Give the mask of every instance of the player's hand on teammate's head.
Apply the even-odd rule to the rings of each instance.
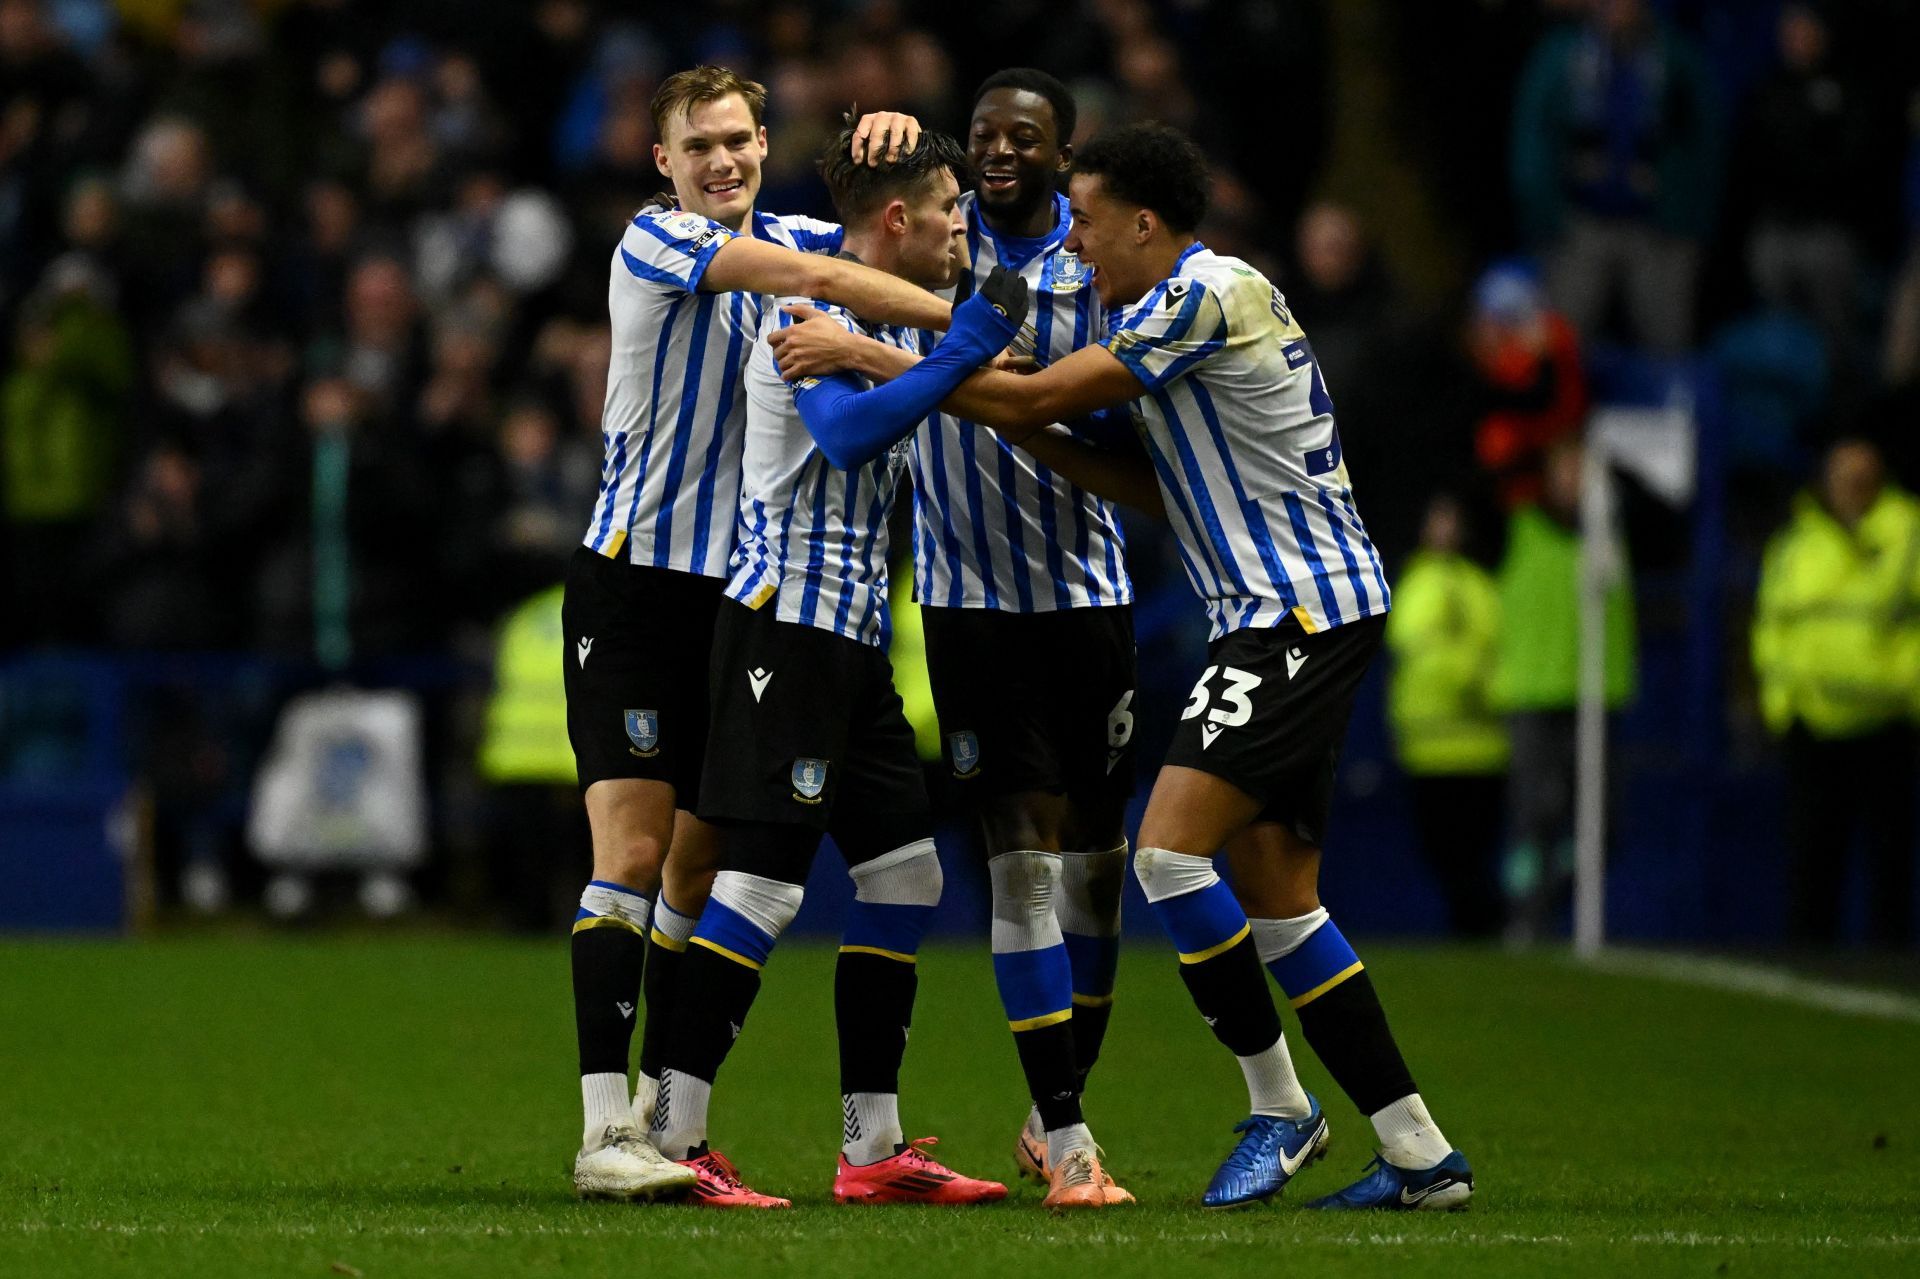
[[[884,161],[890,164],[916,149],[921,131],[920,124],[914,116],[898,112],[884,111],[864,114],[856,124],[851,142],[851,157],[856,163],[862,161],[875,168]]]
[[[853,367],[851,353],[857,337],[816,307],[790,303],[781,310],[793,320],[770,335],[769,342],[782,378],[790,382],[803,378],[826,376]]]

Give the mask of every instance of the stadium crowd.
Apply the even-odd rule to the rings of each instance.
[[[849,106],[897,108],[957,131],[979,79],[1012,61],[1048,68],[1076,90],[1082,141],[1112,122],[1152,117],[1192,131],[1214,161],[1215,209],[1202,237],[1280,282],[1327,372],[1364,511],[1397,582],[1393,727],[1456,928],[1481,934],[1501,928],[1497,821],[1466,831],[1446,813],[1499,811],[1499,781],[1513,765],[1505,894],[1524,928],[1547,927],[1571,818],[1572,600],[1581,432],[1607,367],[1681,357],[1713,370],[1727,411],[1734,723],[1786,734],[1798,936],[1838,935],[1818,794],[1871,760],[1875,900],[1912,904],[1914,733],[1920,690],[1920,510],[1907,494],[1920,475],[1920,73],[1920,4],[1713,0],[1453,0],[1409,6],[1276,0],[802,4],[735,0],[671,14],[586,0],[485,4],[408,0],[0,0],[0,590],[0,654],[39,648],[262,653],[320,683],[426,654],[450,665],[427,732],[469,760],[500,623],[555,583],[594,501],[608,353],[606,259],[627,217],[659,188],[646,103],[662,75],[697,62],[721,62],[767,83],[774,148],[760,202],[770,210],[825,214],[813,161]],[[137,747],[159,793],[158,839],[175,867],[196,847],[237,866],[242,792],[274,707],[225,714],[177,691]],[[1132,524],[1145,679],[1155,645],[1197,644],[1171,550]],[[1656,571],[1677,561],[1673,518],[1628,500],[1628,560]],[[1632,592],[1622,581],[1612,607],[1609,697],[1623,704],[1634,688]],[[448,776],[439,819],[456,843],[472,778]],[[1869,923],[1876,941],[1910,943],[1912,911],[1890,907]],[[1840,682],[1859,694],[1846,706],[1808,705],[1806,689]]]

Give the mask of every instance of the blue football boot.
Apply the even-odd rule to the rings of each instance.
[[[1423,1209],[1457,1210],[1467,1208],[1474,1190],[1474,1176],[1464,1156],[1457,1149],[1433,1167],[1417,1170],[1403,1169],[1377,1156],[1361,1179],[1341,1191],[1310,1202],[1308,1208],[1342,1210],[1373,1209],[1409,1211]]]
[[[1203,1197],[1204,1208],[1225,1209],[1267,1200],[1277,1194],[1291,1177],[1327,1152],[1329,1126],[1318,1102],[1309,1095],[1310,1114],[1298,1121],[1259,1115],[1251,1116],[1234,1127],[1241,1139],[1213,1177]]]

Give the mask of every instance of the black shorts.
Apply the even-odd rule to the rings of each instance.
[[[894,685],[886,651],[817,627],[777,620],[773,606],[757,610],[726,600],[717,617],[710,670],[712,727],[701,790],[700,817],[720,823],[779,823],[828,831],[838,809],[860,821],[930,829],[930,806],[910,724]]]
[[[675,786],[677,806],[690,810],[696,805],[708,729],[707,675],[715,613],[726,583],[720,579],[606,558],[583,546],[576,549],[568,565],[562,608],[568,729],[582,789],[606,779],[660,780]]]
[[[1332,798],[1336,765],[1359,684],[1383,639],[1385,617],[1372,617],[1308,636],[1291,619],[1279,628],[1239,630],[1209,644],[1208,665],[1189,696],[1165,763],[1195,769],[1226,780],[1264,804],[1259,820],[1281,822],[1315,847],[1323,844]]]
[[[1133,704],[1136,670],[1132,607],[1123,605],[1023,614],[987,609],[923,607],[922,614],[929,677],[940,725],[945,758],[959,794],[978,798],[1033,791],[1067,795],[1081,810],[1116,824],[1133,786]]]

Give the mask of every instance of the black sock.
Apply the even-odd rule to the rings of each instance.
[[[681,957],[680,980],[672,1004],[672,1022],[659,1065],[712,1083],[743,1026],[761,985],[760,971],[700,946],[691,946]]]
[[[1045,1129],[1052,1130],[1083,1122],[1080,1098],[1085,1073],[1077,1068],[1075,1027],[1082,1010],[1075,1009],[1072,1017],[1066,1021],[1014,1032],[1015,1044],[1032,1099]]]
[[[1389,1104],[1418,1091],[1390,1029],[1369,976],[1363,969],[1296,1009],[1306,1039],[1332,1077],[1363,1114],[1371,1116]]]
[[[1252,937],[1248,934],[1223,951],[1196,963],[1181,963],[1180,972],[1197,1008],[1209,1023],[1216,1038],[1237,1056],[1252,1056],[1271,1048],[1281,1035],[1281,1024]]]
[[[917,988],[917,966],[877,955],[843,950],[838,957],[834,986],[842,1093],[897,1093],[899,1069],[904,1056]]]
[[[662,1063],[662,1056],[672,1023],[674,996],[678,988],[685,962],[685,949],[676,950],[652,940],[649,944],[649,952],[644,977],[645,1005],[645,1021],[642,1031],[639,1069],[641,1074],[657,1080]]]
[[[647,942],[641,934],[621,925],[575,930],[570,939],[572,978],[581,1074],[627,1073],[635,1015],[638,1009]]]
[[[1079,1090],[1084,1093],[1089,1074],[1098,1059],[1112,1014],[1111,1002],[1094,1005],[1076,1003],[1070,1023],[1072,1034]]]

